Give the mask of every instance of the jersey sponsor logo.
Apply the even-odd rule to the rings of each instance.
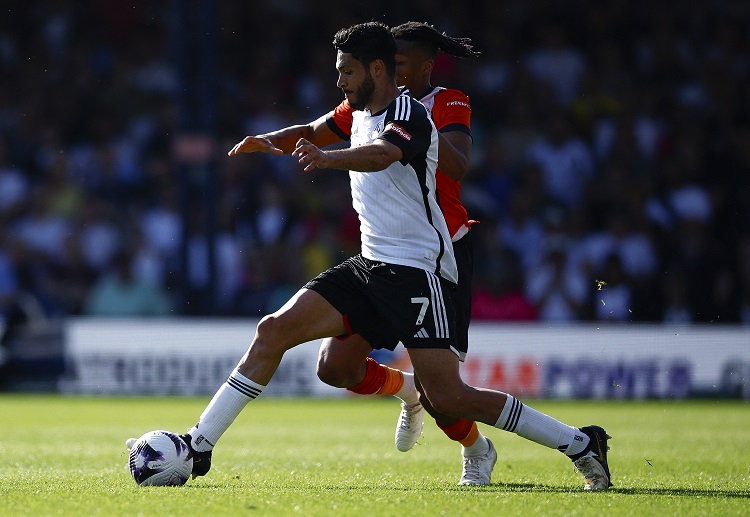
[[[409,141],[412,139],[412,135],[409,133],[402,127],[396,124],[392,123],[391,123],[389,127],[389,129],[393,131],[406,140]]]
[[[451,101],[446,103],[446,106],[462,106],[470,109],[470,105],[468,103],[461,101],[457,100],[455,101]]]

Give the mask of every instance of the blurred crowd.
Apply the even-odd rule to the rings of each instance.
[[[216,2],[181,0],[35,0],[3,7],[0,26],[0,309],[6,317],[25,303],[49,317],[75,315],[122,315],[259,316],[276,309],[309,278],[359,250],[359,231],[345,171],[302,173],[293,158],[264,155],[226,157],[226,153],[241,137],[315,119],[340,103],[332,38],[338,28],[374,18],[393,25],[409,20],[426,21],[451,35],[470,37],[483,56],[468,60],[439,57],[432,84],[462,89],[472,99],[474,147],[471,170],[463,184],[462,198],[475,224],[474,320],[708,322],[750,324],[750,3],[738,0],[673,1],[613,0],[607,2],[531,0],[443,1],[325,1]],[[206,102],[184,94],[204,65],[195,56],[209,39],[193,12],[215,12],[216,35],[211,62],[210,129],[205,139],[180,139],[185,132],[201,132],[185,125],[186,107]],[[184,158],[198,147],[213,158],[204,163]]]

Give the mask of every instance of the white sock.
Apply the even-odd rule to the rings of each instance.
[[[235,370],[216,393],[201,415],[198,423],[188,431],[192,439],[192,446],[198,452],[204,452],[212,449],[220,438],[244,408],[248,402],[259,396],[265,387],[252,381]]]
[[[569,426],[522,403],[510,395],[507,395],[507,401],[495,426],[506,431],[513,432],[525,438],[548,447],[557,449],[569,456],[582,452],[588,444],[589,438],[577,428]]]
[[[408,405],[414,405],[419,403],[419,395],[415,387],[414,374],[403,372],[404,381],[401,388],[394,396],[400,399]]]
[[[478,437],[474,444],[468,447],[462,445],[462,453],[463,457],[477,457],[486,455],[489,451],[489,444],[486,438],[479,431]]]

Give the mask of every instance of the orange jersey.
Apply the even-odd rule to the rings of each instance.
[[[468,97],[459,90],[436,87],[420,100],[430,113],[436,128],[441,132],[462,131],[471,136],[470,122],[471,110]],[[466,209],[460,202],[461,183],[452,179],[437,169],[437,198],[447,223],[452,240],[456,240],[464,235],[470,226]],[[351,133],[352,114],[353,110],[346,99],[328,115],[328,126],[340,137],[345,140],[349,140]]]

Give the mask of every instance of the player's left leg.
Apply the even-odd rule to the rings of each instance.
[[[373,348],[362,335],[354,334],[345,339],[331,338],[324,340],[319,351],[317,375],[322,381],[330,385],[348,389],[355,393],[365,395],[391,395],[400,399],[402,408],[395,434],[395,441],[397,449],[403,452],[410,450],[421,436],[424,414],[415,385],[413,374],[389,367],[368,357]]]
[[[367,367],[366,360],[372,350],[370,344],[357,333],[344,339],[338,338],[327,338],[322,341],[318,354],[317,371],[318,378],[328,385],[340,388],[350,389],[362,383],[367,375]],[[375,394],[377,391],[370,392]]]

